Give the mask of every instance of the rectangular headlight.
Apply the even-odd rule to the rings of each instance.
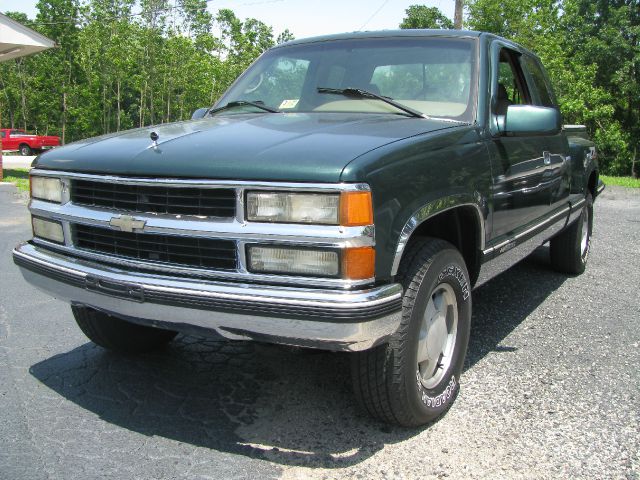
[[[247,197],[247,219],[250,221],[284,223],[324,224],[331,225],[339,225],[340,209],[340,194],[307,193],[287,192],[248,192]]]
[[[59,222],[42,219],[43,218],[33,217],[32,222],[33,232],[34,236],[59,243],[64,243],[64,235],[62,226]]]
[[[40,176],[31,176],[30,179],[31,197],[39,199],[58,203],[62,203],[62,183],[60,179],[56,178]]]
[[[304,248],[288,248],[265,246],[249,246],[248,254],[249,269],[254,272],[288,274],[337,277],[340,270],[339,254],[335,251],[317,250]]]

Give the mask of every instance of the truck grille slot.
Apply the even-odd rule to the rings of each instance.
[[[237,266],[237,255],[235,242],[228,240],[140,233],[133,233],[77,224],[75,228],[75,247],[85,250],[143,261],[149,261],[200,268],[228,270],[235,270]]]
[[[212,188],[157,186],[130,184],[109,183],[83,180],[72,180],[71,199],[73,203],[95,207],[103,207],[120,210],[141,213],[154,213],[229,218],[235,216],[235,190],[228,188]]]

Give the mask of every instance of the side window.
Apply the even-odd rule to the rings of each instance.
[[[549,80],[544,73],[538,61],[528,55],[522,56],[523,64],[529,75],[531,89],[535,97],[538,97],[535,100],[536,105],[548,107],[555,107],[555,99],[553,95]]]
[[[1,133],[0,131],[0,138],[5,138],[6,132],[2,131]]]
[[[310,63],[308,60],[280,57],[266,71],[257,75],[248,81],[243,92],[243,99],[263,103],[268,106],[284,109],[295,109],[301,97],[304,83]]]
[[[494,102],[494,113],[504,116],[509,105],[524,104],[531,104],[531,96],[527,88],[523,73],[518,60],[519,54],[504,48],[500,52],[498,68],[497,90]]]

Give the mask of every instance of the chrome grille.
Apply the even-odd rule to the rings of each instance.
[[[212,188],[161,186],[138,184],[111,183],[83,180],[72,180],[71,185],[71,201],[76,204],[94,207],[100,207],[138,213],[151,213],[185,215],[224,218],[232,218],[235,214],[235,190],[231,188]]]
[[[235,241],[208,238],[125,232],[98,227],[76,224],[74,227],[75,245],[79,249],[131,259],[164,263],[173,265],[212,269],[233,270],[237,269],[237,253]]]

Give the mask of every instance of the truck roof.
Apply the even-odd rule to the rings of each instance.
[[[292,40],[273,47],[273,49],[296,45],[329,41],[372,38],[417,37],[438,37],[461,38],[474,38],[487,37],[492,40],[500,40],[520,51],[535,55],[535,54],[524,47],[510,40],[491,33],[485,32],[466,30],[444,29],[396,29],[394,30],[366,31],[360,31],[319,36],[305,38]]]
[[[278,46],[287,46],[299,44],[338,40],[369,38],[413,37],[455,37],[476,38],[483,34],[482,32],[462,30],[436,29],[398,29],[396,30],[360,31],[327,35],[298,39],[284,43]]]

